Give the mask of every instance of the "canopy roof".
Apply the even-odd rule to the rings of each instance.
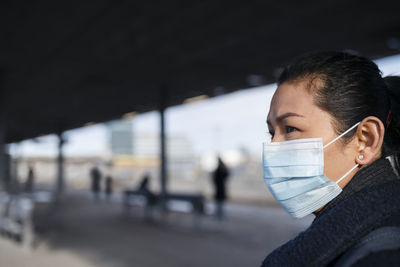
[[[7,123],[6,140],[11,142],[83,126],[86,122],[99,122],[117,118],[128,112],[142,112],[158,109],[163,102],[167,106],[181,104],[186,98],[205,94],[211,96],[274,81],[278,68],[294,57],[305,52],[317,50],[353,50],[372,58],[376,58],[398,53],[393,45],[400,39],[400,1],[386,2],[336,0],[332,1],[265,1],[217,1],[213,0],[195,1],[105,1],[35,1],[22,0],[18,1],[2,1],[0,9],[0,63],[2,75],[1,94],[1,107]]]

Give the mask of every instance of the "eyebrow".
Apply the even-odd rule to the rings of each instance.
[[[279,123],[285,119],[289,117],[303,117],[305,116],[296,113],[290,112],[282,114],[278,117],[277,117],[276,121]],[[271,123],[267,118],[267,124],[271,124]]]

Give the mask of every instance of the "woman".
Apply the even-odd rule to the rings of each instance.
[[[400,180],[394,171],[398,168],[398,152],[400,148],[400,77],[390,77],[383,79],[377,66],[371,61],[363,57],[337,52],[323,52],[305,56],[298,59],[285,68],[278,81],[278,87],[273,97],[267,121],[272,141],[264,145],[263,163],[264,167],[264,179],[272,194],[287,212],[297,219],[312,213],[317,216],[310,227],[295,238],[278,248],[265,258],[262,266],[400,266]]]

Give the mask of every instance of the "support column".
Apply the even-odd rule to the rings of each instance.
[[[5,89],[3,83],[4,74],[5,73],[0,70],[0,191],[3,191],[8,190],[9,181],[8,168],[6,160],[6,128],[5,99]]]
[[[57,198],[61,196],[64,190],[64,161],[63,150],[63,146],[65,142],[64,138],[62,137],[62,133],[61,131],[58,135],[58,148],[57,167],[57,175],[56,192],[56,196]]]
[[[166,145],[165,122],[165,112],[167,100],[167,89],[166,87],[162,87],[160,91],[160,110],[159,108],[160,116],[160,170],[160,176],[161,190],[161,194],[163,201],[163,206],[165,203],[164,201],[167,194],[167,183],[168,179],[167,170],[167,160]]]
[[[9,180],[7,173],[6,150],[5,136],[6,128],[4,112],[0,109],[0,188],[1,186],[0,191],[3,191],[8,190]]]
[[[166,145],[165,124],[165,109],[160,109],[160,153],[160,160],[161,164],[160,168],[161,186],[161,192],[162,196],[165,196],[167,192],[167,187],[166,189],[167,181],[167,174],[166,163],[167,165],[166,158]]]

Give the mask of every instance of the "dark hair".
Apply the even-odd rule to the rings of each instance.
[[[334,119],[334,129],[340,134],[358,122],[369,116],[374,116],[380,119],[385,126],[385,133],[384,142],[382,150],[382,156],[387,156],[394,155],[398,163],[398,155],[400,148],[400,77],[394,76],[382,78],[381,73],[376,64],[367,58],[342,52],[320,52],[303,56],[286,66],[278,79],[278,86],[284,82],[303,81],[307,82],[307,88],[313,92],[314,96],[314,101],[317,106],[331,114]],[[356,131],[354,130],[345,135],[345,141],[353,137]]]

